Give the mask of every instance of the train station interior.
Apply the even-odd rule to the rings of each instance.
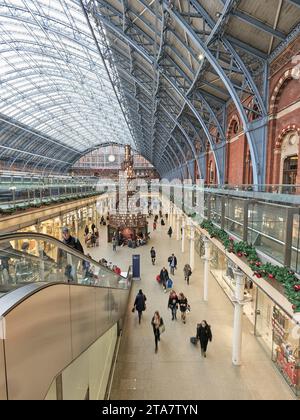
[[[300,391],[300,0],[0,0],[0,400],[70,400],[133,401],[299,400]]]

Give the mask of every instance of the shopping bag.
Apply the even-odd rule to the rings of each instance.
[[[168,289],[172,289],[173,287],[173,281],[170,279],[168,279],[167,283],[167,287]]]

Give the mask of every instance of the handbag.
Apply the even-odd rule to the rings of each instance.
[[[188,313],[192,312],[191,311],[191,309],[190,305],[188,305],[186,311]]]
[[[159,328],[160,335],[161,334],[165,332],[165,326],[163,323]]]
[[[132,313],[136,312],[135,311],[135,307],[132,308]]]

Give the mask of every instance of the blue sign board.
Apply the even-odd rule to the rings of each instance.
[[[133,280],[139,280],[141,279],[140,274],[140,255],[133,255],[132,260],[132,264]]]

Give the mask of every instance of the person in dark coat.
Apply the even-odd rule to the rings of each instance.
[[[170,238],[171,239],[173,232],[172,227],[170,227],[168,231],[168,234]]]
[[[163,320],[158,311],[157,310],[154,314],[154,315],[151,322],[155,339],[155,350],[156,354],[158,350],[158,341],[160,341],[160,327],[165,324],[164,323]]]
[[[197,333],[196,337],[200,340],[201,352],[202,356],[206,357],[207,348],[209,340],[211,343],[212,339],[212,335],[211,328],[205,320],[201,322],[203,323],[197,325]]]
[[[153,246],[150,251],[151,261],[152,259],[152,264],[155,265],[156,257],[156,252]]]
[[[63,237],[63,243],[68,246],[82,253],[84,253],[83,247],[78,239],[70,235],[70,232],[68,227],[64,227],[62,231]]]
[[[184,324],[186,323],[186,312],[188,308],[188,301],[184,294],[182,293],[180,293],[178,297],[179,309],[180,307],[181,315],[181,319]]]
[[[178,297],[175,291],[173,290],[170,292],[168,304],[168,308],[171,310],[172,314],[172,320],[177,320],[178,299]]]
[[[168,262],[170,267],[171,274],[174,275],[175,273],[175,269],[177,269],[177,259],[175,255],[173,254],[168,258]]]
[[[141,321],[142,312],[146,310],[146,305],[145,303],[147,299],[145,295],[143,293],[141,289],[140,288],[139,292],[136,297],[134,304],[134,306],[138,313],[139,323],[140,325]]]
[[[169,274],[165,267],[164,266],[160,273],[160,280],[163,286],[165,293],[167,290],[167,282],[169,279]]]
[[[87,224],[84,231],[86,236],[87,235],[89,234],[89,227],[88,228]]]
[[[93,234],[94,232],[96,227],[97,226],[93,223],[91,227]]]

